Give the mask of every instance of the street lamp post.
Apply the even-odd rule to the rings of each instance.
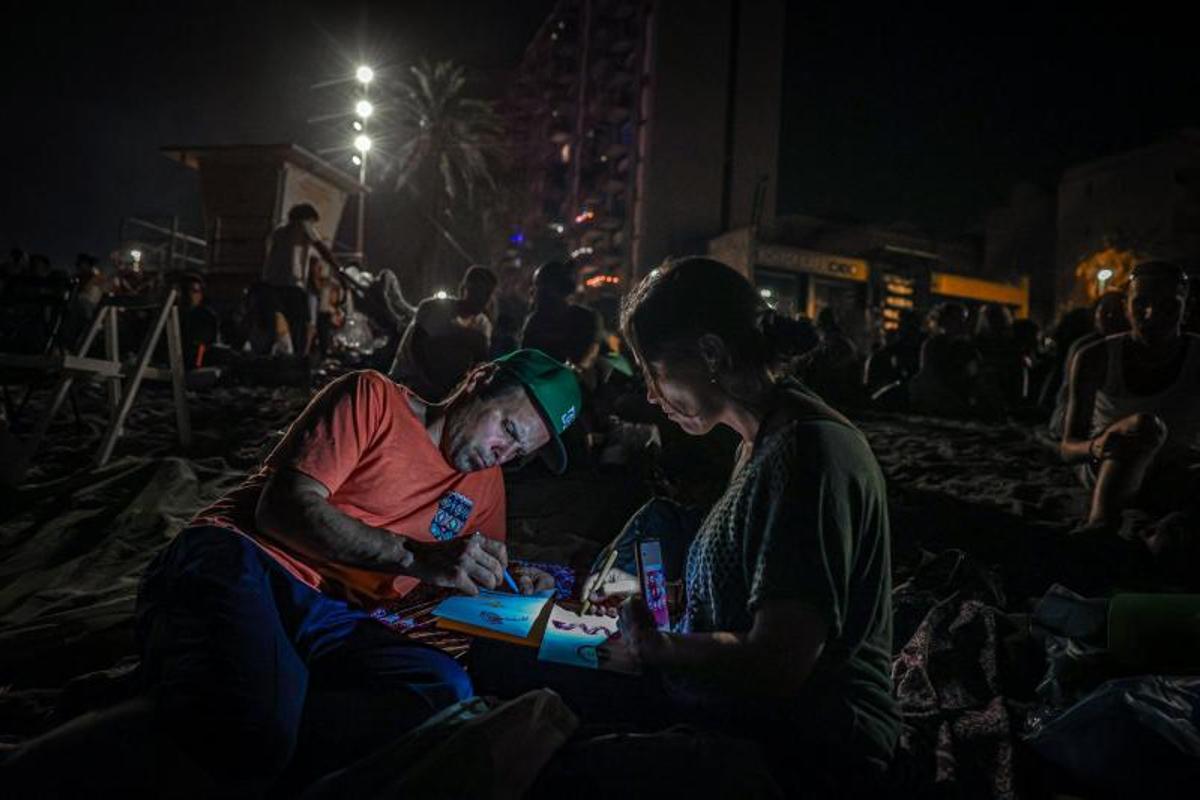
[[[360,189],[358,197],[356,245],[360,264],[365,264],[365,222],[367,154],[371,147],[371,141],[366,131],[367,122],[374,109],[366,95],[375,75],[371,67],[363,65],[358,67],[355,74],[356,79],[362,86],[363,97],[356,103],[355,109],[356,115],[360,121],[355,127],[359,132],[354,141],[354,146],[358,153],[354,158],[359,168],[359,177]]]

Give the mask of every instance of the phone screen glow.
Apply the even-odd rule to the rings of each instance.
[[[658,630],[669,630],[670,624],[665,575],[663,568],[660,543],[656,541],[639,542],[638,551],[638,560],[643,597],[653,616]]]

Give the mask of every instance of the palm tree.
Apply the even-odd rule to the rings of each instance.
[[[490,102],[467,96],[467,80],[464,68],[448,60],[433,64],[423,61],[409,69],[409,75],[398,83],[394,105],[397,124],[393,138],[395,188],[414,199],[427,229],[428,245],[423,247],[419,265],[422,289],[431,289],[431,280],[448,287],[465,264],[477,259],[461,244],[464,224],[477,223],[486,215],[479,212],[479,201],[494,195],[503,152],[504,124]],[[449,243],[454,251],[450,264],[443,264],[443,242]]]

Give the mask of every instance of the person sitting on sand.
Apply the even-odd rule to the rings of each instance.
[[[1064,429],[1068,392],[1070,369],[1075,357],[1081,349],[1109,336],[1129,331],[1129,323],[1125,311],[1125,295],[1123,291],[1111,290],[1102,294],[1093,305],[1092,314],[1092,331],[1072,341],[1067,349],[1061,367],[1061,382],[1057,393],[1055,406],[1052,412],[1048,426],[1049,433],[1055,440],[1061,440]]]
[[[865,783],[881,776],[896,743],[900,723],[890,681],[891,591],[889,525],[884,477],[864,437],[847,419],[798,385],[776,375],[781,327],[746,279],[719,262],[696,257],[668,265],[636,287],[622,305],[622,330],[645,376],[648,398],[689,435],[703,435],[722,424],[741,435],[732,480],[696,533],[684,569],[683,615],[674,633],[660,633],[641,598],[629,598],[620,609],[621,634],[645,666],[671,674],[669,693],[685,706],[721,717],[729,714],[763,740],[767,731],[789,730],[787,745],[772,740],[763,746],[784,786],[818,786],[839,772],[853,772]]]
[[[629,597],[620,608],[620,639],[628,643],[647,676],[620,688],[581,671],[569,676],[549,669],[539,676],[589,722],[636,723],[661,729],[683,720],[757,742],[787,796],[811,796],[807,790],[837,788],[838,797],[877,788],[896,745],[901,723],[891,685],[892,622],[889,523],[884,477],[862,433],[836,411],[778,370],[792,356],[790,326],[767,307],[755,288],[734,269],[710,259],[695,257],[668,263],[640,282],[622,304],[622,331],[644,374],[648,398],[689,435],[702,436],[723,424],[741,438],[730,483],[698,529],[684,530],[685,516],[662,512],[660,499],[638,512],[625,531],[643,529],[662,542],[666,577],[685,576],[681,618],[671,632],[660,631],[641,597]],[[475,661],[481,681],[508,682],[503,694],[540,684],[533,675]],[[630,582],[610,574],[602,585],[594,573],[583,586],[594,602],[622,601],[617,585]],[[655,518],[644,527],[637,521],[648,514]],[[691,541],[690,548],[676,547],[681,537]],[[479,657],[503,650],[483,647]]]
[[[889,410],[901,410],[907,407],[908,382],[919,371],[921,350],[924,339],[916,313],[910,310],[901,310],[896,328],[885,335],[884,345],[868,357],[864,370],[864,386],[873,404]]]
[[[913,410],[923,413],[947,416],[961,416],[969,414],[973,408],[974,381],[979,369],[979,355],[967,337],[968,310],[959,303],[946,302],[939,305],[930,314],[931,336],[922,344],[919,370],[910,383],[910,398]]]
[[[818,312],[815,322],[818,344],[803,357],[802,375],[804,382],[834,407],[856,406],[862,398],[861,384],[862,366],[856,344],[843,330],[836,309],[827,305]]]
[[[1200,336],[1181,333],[1181,321],[1187,290],[1187,275],[1180,267],[1160,260],[1138,264],[1131,273],[1125,306],[1130,332],[1107,337],[1079,350],[1071,367],[1064,435],[1059,450],[1066,462],[1077,465],[1082,482],[1093,491],[1087,524],[1099,527],[1115,523],[1122,509],[1133,503],[1143,489],[1151,487],[1174,503],[1191,496],[1200,464]]]
[[[492,327],[486,312],[497,284],[497,277],[490,269],[477,265],[469,268],[462,277],[456,297],[430,297],[420,303],[401,340],[389,373],[392,379],[410,388],[426,401],[441,402],[474,366],[485,361],[488,357]]]
[[[147,693],[103,718],[32,741],[2,763],[0,785],[30,785],[38,796],[132,796],[258,797],[270,790],[289,797],[297,787],[281,788],[279,778],[314,777],[349,764],[473,692],[471,679],[449,655],[414,641],[372,619],[371,608],[407,594],[420,583],[472,593],[501,586],[507,565],[503,464],[540,451],[558,472],[566,465],[560,435],[579,413],[580,391],[571,370],[537,351],[523,350],[477,368],[445,404],[431,405],[376,371],[351,372],[330,384],[315,397],[252,478],[198,515],[150,565],[139,588],[137,621]],[[554,587],[553,578],[539,569],[511,570],[524,594]]]

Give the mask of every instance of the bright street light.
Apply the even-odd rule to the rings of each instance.
[[[364,120],[369,118],[373,114],[374,108],[372,103],[365,99],[357,101],[355,108],[356,114]]]
[[[363,84],[368,84],[374,79],[374,71],[368,66],[363,65],[358,67],[356,71],[356,79]]]
[[[354,147],[361,153],[365,154],[371,149],[372,143],[371,138],[364,134],[361,134],[354,139]]]
[[[434,296],[437,299],[448,299],[449,295],[445,290],[438,290]]]

